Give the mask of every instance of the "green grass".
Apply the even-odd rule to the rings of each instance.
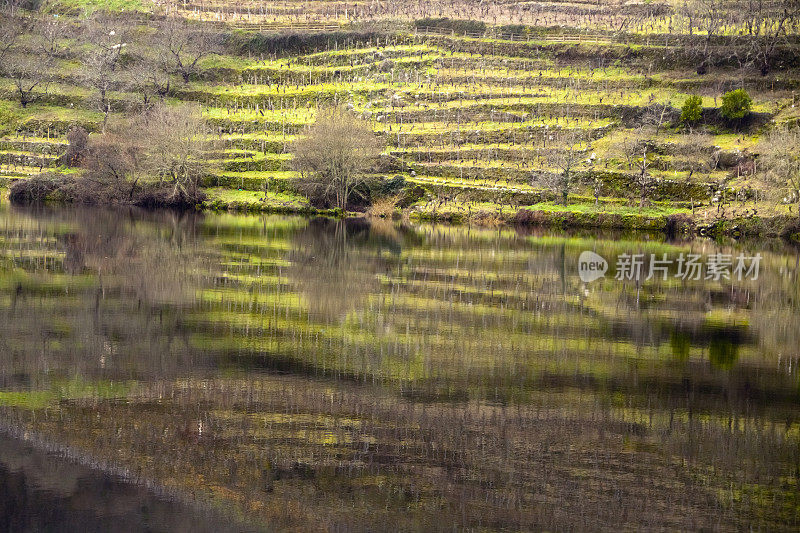
[[[618,205],[602,203],[597,206],[593,204],[581,203],[576,203],[565,205],[548,202],[542,202],[524,208],[536,211],[555,212],[596,213],[627,215],[638,215],[652,217],[663,216],[673,214],[690,212],[690,210],[660,205],[652,205],[640,208],[636,206]]]
[[[225,203],[244,204],[255,206],[275,207],[286,208],[305,208],[309,206],[308,200],[303,196],[286,193],[267,192],[266,194],[262,191],[235,190],[227,188],[215,187],[206,190],[210,202],[220,201]]]

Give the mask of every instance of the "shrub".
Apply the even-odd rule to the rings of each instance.
[[[729,120],[738,120],[743,118],[750,113],[752,105],[752,100],[749,94],[743,89],[737,89],[724,94],[722,98],[722,105],[719,111],[723,117]]]
[[[88,134],[84,128],[80,126],[72,126],[67,134],[68,145],[67,150],[62,159],[63,164],[73,167],[81,166],[83,163],[87,154],[88,146]]]
[[[49,196],[61,187],[64,182],[64,178],[57,174],[49,173],[45,173],[26,179],[22,179],[14,182],[10,188],[9,194],[9,198],[12,203],[19,204],[37,204],[45,202]]]
[[[698,95],[691,95],[685,101],[681,109],[681,122],[688,124],[694,124],[700,121],[702,117],[702,113],[703,109],[702,104],[702,98]]]
[[[151,208],[172,208],[187,209],[192,208],[204,202],[208,198],[205,192],[198,188],[192,189],[183,189],[175,191],[173,187],[167,184],[149,183],[144,183],[129,202],[140,207]]]
[[[549,225],[551,222],[551,218],[545,213],[541,211],[524,208],[520,208],[514,216],[513,223],[519,225],[536,225],[534,226]]]
[[[377,184],[376,191],[377,194],[384,196],[396,195],[402,192],[406,185],[406,181],[404,177],[398,174],[388,179],[383,179]]]
[[[800,242],[800,221],[796,220],[787,223],[783,228],[781,232],[781,236],[786,239],[792,240]]]
[[[667,217],[665,230],[669,238],[673,238],[682,234],[690,234],[694,228],[694,223],[692,219],[689,215],[681,213],[672,214]]]
[[[504,25],[497,28],[498,32],[503,35],[514,34],[523,34],[530,33],[531,28],[525,25],[521,24],[511,24],[509,25]]]
[[[374,201],[367,211],[370,216],[382,218],[391,218],[395,215],[398,202],[401,199],[399,195],[380,198]]]
[[[409,207],[418,201],[424,198],[426,193],[425,189],[418,185],[412,185],[403,189],[401,196],[396,205],[401,208],[405,208]]]
[[[171,184],[154,182],[141,183],[136,187],[122,188],[116,183],[83,177],[75,177],[51,173],[47,173],[15,181],[9,190],[9,198],[12,203],[22,205],[42,204],[48,201],[92,205],[133,205],[150,208],[157,207],[180,208],[191,208],[207,200],[207,195],[200,189],[190,191],[180,190],[176,192]]]

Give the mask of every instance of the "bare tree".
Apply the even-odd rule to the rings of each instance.
[[[800,0],[784,0],[777,5],[773,2],[762,0],[749,0],[748,11],[750,16],[747,23],[748,33],[750,37],[750,48],[749,55],[758,67],[762,75],[766,75],[770,72],[778,45],[788,41],[789,32],[800,16]]]
[[[122,78],[127,89],[139,95],[143,107],[149,107],[155,99],[163,99],[169,94],[171,86],[171,74],[164,68],[163,61],[147,50],[142,50],[142,54],[137,55],[137,59],[123,73]]]
[[[677,11],[683,18],[689,35],[690,37],[694,35],[698,14],[695,9],[694,3],[684,0]]]
[[[0,61],[2,61],[7,53],[16,45],[20,37],[25,33],[27,26],[27,21],[17,16],[11,7],[4,6],[0,8]]]
[[[544,157],[549,170],[540,176],[536,181],[557,193],[560,197],[563,205],[567,206],[569,194],[579,182],[579,176],[577,171],[585,165],[586,157],[586,152],[589,146],[588,136],[581,130],[575,128],[567,131],[559,137],[564,146],[549,150]]]
[[[667,126],[673,120],[673,114],[677,113],[671,106],[670,101],[655,103],[648,106],[641,118],[641,123],[648,129],[653,129],[652,133],[657,136],[663,127]]]
[[[768,185],[775,187],[780,191],[782,201],[791,202],[800,201],[800,127],[791,127],[783,125],[769,132],[762,140],[759,148],[761,155],[761,165],[764,170],[764,177]],[[798,216],[800,219],[800,208],[798,208]],[[783,193],[789,195],[784,197]]]
[[[57,58],[62,56],[67,49],[62,40],[69,35],[69,26],[63,22],[58,18],[47,17],[37,20],[34,28],[35,34],[35,44],[37,49],[50,58]]]
[[[108,95],[120,81],[120,76],[122,69],[122,57],[123,51],[126,46],[126,30],[119,22],[104,16],[98,16],[87,21],[84,33],[90,46],[83,58],[83,77],[86,84],[96,90],[95,99],[96,108],[104,114],[103,131],[105,130],[111,110],[111,102]]]
[[[105,196],[133,202],[135,195],[144,188],[158,195],[158,202],[164,205],[191,204],[201,197],[199,190],[199,180],[207,173],[208,167],[203,151],[208,131],[198,104],[185,104],[173,107],[157,104],[130,118],[112,120],[104,134],[91,136],[85,166],[87,170],[86,179],[106,189]]]
[[[661,130],[671,122],[675,115],[679,114],[668,102],[651,104],[645,111],[640,120],[639,126],[623,135],[620,140],[612,144],[610,153],[624,159],[628,170],[633,170],[632,183],[638,191],[639,201],[639,209],[643,208],[652,191],[655,181],[651,174],[651,168],[655,159],[656,138]]]
[[[203,118],[199,104],[184,104],[176,107],[157,105],[145,111],[135,120],[134,127],[142,133],[139,142],[142,154],[140,170],[144,177],[156,177],[160,184],[168,184],[171,189],[170,198],[196,198],[199,181],[207,172],[208,165],[204,159],[204,144],[209,131]]]
[[[689,0],[685,7],[685,14],[692,22],[697,27],[700,32],[705,33],[705,37],[702,47],[698,52],[701,55],[702,61],[697,73],[704,74],[707,67],[709,58],[711,44],[713,40],[719,33],[722,29],[725,19],[725,12],[723,4],[723,0]]]
[[[126,133],[129,129],[127,123],[123,124],[112,121],[107,130],[101,134],[90,136],[83,163],[86,170],[83,176],[83,180],[90,183],[85,188],[91,192],[82,196],[104,203],[118,195],[128,199],[132,199],[138,184],[137,172],[140,166],[139,161],[139,147]]]
[[[52,65],[48,58],[35,56],[19,51],[13,51],[4,57],[4,73],[12,81],[21,106],[25,107],[37,99],[39,90],[46,92]]]
[[[207,24],[198,24],[179,17],[170,17],[159,26],[154,45],[158,51],[159,56],[164,62],[162,68],[167,68],[169,72],[179,74],[185,83],[189,82],[192,75],[199,70],[198,64],[202,58],[218,51],[221,43],[220,35],[212,31]]]
[[[382,149],[382,145],[368,123],[357,118],[345,109],[336,107],[321,110],[317,119],[306,131],[306,137],[295,143],[294,150],[294,165],[315,189],[319,190],[323,196],[335,198],[335,206],[345,210],[354,190],[362,182],[367,172],[376,161]]]
[[[625,136],[612,147],[612,152],[624,157],[628,170],[634,170],[633,183],[639,192],[639,208],[643,208],[652,188],[654,181],[650,173],[650,169],[653,163],[653,155],[654,142],[653,135],[654,129],[652,125],[644,124]]]
[[[46,91],[56,55],[61,52],[58,41],[62,37],[63,25],[59,22],[24,11],[13,10],[7,5],[0,9],[0,73],[12,81],[19,103],[24,107],[36,100],[40,91]]]

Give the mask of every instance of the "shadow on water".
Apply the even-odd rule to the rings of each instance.
[[[205,510],[156,495],[144,487],[42,450],[22,440],[0,433],[0,530],[9,532],[52,531],[81,533],[115,531],[202,532],[242,531],[241,526],[233,526],[230,521]]]

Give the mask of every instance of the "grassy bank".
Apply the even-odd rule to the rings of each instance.
[[[800,229],[795,218],[787,215],[757,216],[731,216],[727,218],[709,217],[701,212],[693,213],[685,208],[651,207],[641,209],[610,202],[598,205],[586,204],[561,205],[550,202],[543,202],[517,209],[488,202],[472,204],[466,208],[447,206],[438,209],[430,206],[415,206],[409,209],[390,207],[384,210],[377,210],[345,212],[338,209],[325,209],[312,206],[303,195],[288,193],[267,193],[221,187],[206,188],[207,199],[197,206],[200,211],[217,212],[280,214],[291,214],[309,216],[382,218],[392,220],[416,220],[460,225],[464,224],[486,227],[509,226],[527,226],[558,229],[628,230],[663,233],[673,236],[779,237],[791,240],[800,240]],[[0,186],[0,201],[8,202],[8,189]]]

